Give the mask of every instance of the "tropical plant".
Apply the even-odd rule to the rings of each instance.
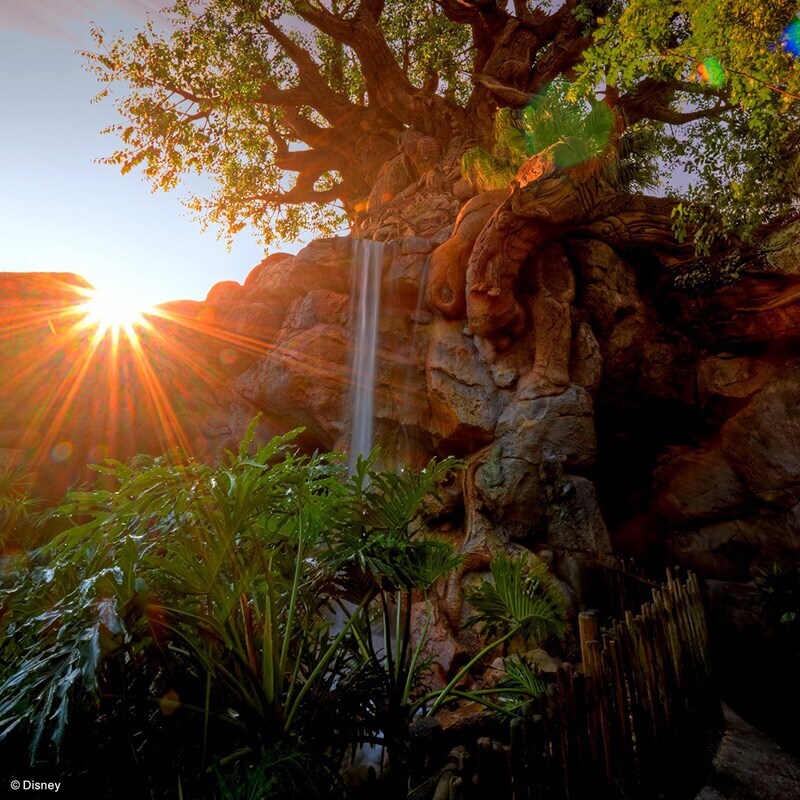
[[[457,567],[460,561],[446,542],[410,531],[425,498],[443,478],[458,465],[450,458],[437,462],[431,461],[424,470],[376,473],[369,469],[369,461],[359,461],[350,485],[353,501],[349,506],[353,518],[326,553],[326,560],[336,576],[342,600],[357,605],[354,613],[343,604],[344,615],[359,622],[353,629],[353,641],[371,679],[369,683],[371,718],[365,721],[374,738],[386,747],[393,770],[402,775],[409,737],[408,728],[415,711],[413,694],[419,683],[424,662],[423,654],[431,615],[431,606],[427,594],[434,584]],[[413,592],[422,593],[426,608],[426,619],[420,636],[413,642],[412,619]],[[375,637],[379,632],[380,644],[376,644]]]
[[[0,469],[0,550],[9,546],[21,549],[28,549],[38,543],[38,538],[44,518],[41,501],[31,495],[30,487],[32,480],[31,474],[22,467],[13,465]]]
[[[571,84],[564,79],[551,84],[521,109],[501,108],[495,116],[494,142],[491,151],[476,146],[466,151],[462,157],[462,171],[479,191],[507,187],[518,175],[519,170],[530,157],[536,156],[560,169],[575,169],[579,167],[603,172],[610,183],[621,191],[629,192],[653,188],[658,184],[657,156],[662,156],[673,142],[659,130],[639,124],[625,127],[619,126],[609,105],[597,99],[569,99]]]
[[[489,694],[504,694],[493,689],[475,692],[461,692],[457,687],[474,666],[494,650],[518,635],[525,639],[543,643],[548,637],[560,637],[565,630],[568,605],[566,597],[543,562],[531,563],[527,558],[501,555],[494,559],[491,566],[491,579],[485,579],[467,595],[475,613],[467,624],[480,626],[491,640],[462,667],[444,688],[425,697],[422,702],[433,700],[427,713],[432,716],[445,703],[456,697],[464,697],[486,703],[485,696]],[[514,690],[534,697],[541,690],[541,683],[532,668],[521,660],[505,659],[508,676],[506,692]]]
[[[800,568],[796,565],[781,565],[774,562],[771,566],[759,569],[755,576],[755,582],[760,592],[767,623],[769,627],[787,646],[794,657],[800,657]]]
[[[427,588],[456,564],[449,547],[410,528],[437,482],[456,465],[451,460],[414,472],[386,475],[373,470],[371,461],[361,461],[355,476],[348,478],[341,455],[300,455],[288,435],[255,448],[252,429],[237,452],[216,468],[173,456],[141,457],[128,464],[110,461],[100,469],[114,488],[71,493],[56,514],[71,525],[33,556],[34,563],[2,597],[1,644],[11,660],[0,689],[0,739],[15,738],[28,743],[31,759],[69,750],[69,726],[97,729],[104,719],[115,727],[136,765],[159,763],[166,772],[159,785],[174,782],[173,768],[185,789],[194,791],[217,774],[221,791],[230,783],[234,762],[243,759],[265,774],[259,784],[280,786],[281,796],[308,796],[288,766],[306,758],[308,775],[329,786],[345,745],[382,735],[389,746],[399,742],[418,671],[420,647],[411,647],[410,592]],[[384,627],[384,647],[375,648],[373,612],[377,611]],[[390,613],[396,596],[398,628],[392,628]]]
[[[227,770],[224,764],[214,764],[214,773],[217,781],[216,796],[220,800],[283,800],[296,797],[309,798],[317,797],[320,793],[313,780],[313,772],[310,768],[310,756],[292,750],[287,751],[279,747],[273,747],[256,754],[256,758],[238,759]]]

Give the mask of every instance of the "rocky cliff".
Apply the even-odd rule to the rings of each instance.
[[[458,247],[470,247],[463,208],[454,228],[432,239],[413,235],[394,237],[385,254],[376,394],[377,439],[388,462],[421,463],[433,455],[456,454],[468,461],[461,485],[449,487],[435,524],[467,556],[458,581],[483,568],[497,549],[524,548],[549,562],[577,595],[590,590],[585,568],[613,552],[693,568],[707,579],[712,599],[737,627],[758,626],[752,579],[757,569],[800,554],[800,359],[798,355],[800,263],[793,250],[797,227],[766,234],[759,249],[737,254],[737,274],[726,281],[706,281],[715,264],[676,259],[673,252],[616,246],[584,232],[539,250],[524,266],[513,292],[523,320],[502,339],[483,337],[470,326],[464,302],[453,304],[440,270],[458,262]],[[264,413],[264,434],[303,425],[307,448],[346,447],[348,408],[349,286],[353,264],[351,239],[316,240],[296,256],[273,255],[253,271],[243,287],[218,287],[207,301],[223,324],[266,343],[263,355],[251,354],[231,370],[231,403],[202,422],[211,453],[233,444],[255,409]],[[458,585],[443,590],[442,612],[457,629],[462,610]]]
[[[480,229],[503,197],[477,196],[459,207],[418,209],[422,237],[409,211],[402,231],[381,219],[384,257],[375,396],[376,438],[387,465],[420,464],[436,454],[463,456],[468,466],[458,484],[446,487],[433,526],[465,555],[464,566],[440,595],[440,651],[458,655],[462,587],[498,550],[523,549],[549,562],[577,597],[592,589],[587,570],[613,552],[686,565],[707,579],[712,598],[737,626],[755,625],[752,577],[759,567],[800,555],[800,260],[796,251],[797,225],[766,233],[758,246],[735,254],[735,269],[728,281],[706,281],[717,265],[677,257],[671,248],[656,249],[585,228],[530,252],[513,284],[514,319],[488,332],[464,302],[470,278],[463,270]],[[160,404],[132,364],[110,380],[88,365],[92,379],[75,383],[90,336],[60,338],[50,309],[22,343],[5,308],[2,441],[6,456],[35,453],[50,480],[67,484],[65,461],[78,465],[106,454],[118,456],[178,443],[207,459],[234,445],[257,412],[262,414],[259,436],[304,426],[303,448],[346,448],[349,421],[352,239],[317,240],[295,256],[276,253],[257,266],[242,285],[226,282],[213,287],[204,303],[169,303],[151,323],[142,345],[162,393]],[[30,310],[29,277],[4,278],[6,304]],[[129,414],[112,439],[110,407]],[[69,458],[58,460],[58,442],[74,443]],[[54,387],[72,386],[67,403]],[[120,428],[137,434],[119,438]],[[39,352],[35,363],[23,353]]]

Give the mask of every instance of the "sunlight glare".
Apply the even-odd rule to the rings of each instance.
[[[99,335],[110,331],[113,334],[118,334],[121,329],[125,330],[130,335],[135,327],[147,324],[143,316],[150,310],[136,303],[134,299],[115,293],[97,291],[92,293],[88,300],[83,307],[85,314],[85,325],[96,327]]]

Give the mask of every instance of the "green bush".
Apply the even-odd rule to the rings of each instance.
[[[425,591],[458,563],[449,546],[427,535],[420,519],[426,497],[456,464],[449,459],[419,472],[379,473],[365,460],[351,478],[338,454],[303,456],[291,444],[292,434],[253,449],[251,433],[225,464],[214,467],[170,456],[138,458],[128,464],[110,461],[100,469],[114,488],[70,493],[55,514],[65,530],[31,556],[31,565],[13,576],[1,599],[0,641],[5,669],[0,686],[0,736],[8,748],[27,746],[31,760],[81,762],[87,752],[75,743],[87,736],[109,736],[101,757],[125,769],[153,769],[151,792],[206,791],[239,760],[270,770],[266,753],[310,754],[306,772],[328,786],[347,745],[382,738],[394,760],[406,739],[412,698],[420,674],[422,641],[412,647],[410,625],[411,591]],[[281,768],[263,778],[274,796],[293,796],[284,761]],[[377,650],[372,636],[381,625],[386,646]]]
[[[462,668],[445,689],[426,693],[421,680],[427,666],[426,636],[433,612],[428,590],[460,564],[450,545],[430,535],[424,519],[439,484],[460,465],[450,458],[417,471],[379,472],[371,459],[361,460],[350,476],[341,454],[305,455],[292,445],[293,434],[254,447],[252,429],[239,449],[216,467],[171,455],[102,465],[105,488],[72,492],[48,517],[61,532],[15,565],[7,563],[0,596],[0,743],[4,757],[54,766],[74,781],[84,775],[93,791],[108,796],[282,798],[340,797],[339,768],[349,746],[383,744],[392,772],[388,792],[403,795],[409,762],[410,725],[415,715],[436,713],[443,704],[468,696],[502,712],[543,688],[537,674],[522,660],[510,660],[503,686],[469,694],[461,688],[468,671],[515,634],[539,639],[562,631],[566,604],[544,569],[502,556],[471,597],[478,623],[492,641]],[[412,599],[428,610],[421,634],[412,636]]]

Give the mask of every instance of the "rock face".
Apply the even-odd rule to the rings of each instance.
[[[546,245],[523,259],[512,288],[514,315],[505,326],[469,313],[467,263],[483,220],[503,197],[470,198],[470,192],[421,194],[413,182],[431,174],[407,160],[385,175],[388,200],[375,196],[372,228],[364,221],[359,229],[385,241],[374,414],[386,466],[424,464],[431,456],[456,454],[468,464],[458,486],[451,487],[433,525],[465,556],[459,574],[441,591],[439,647],[453,662],[462,647],[455,637],[464,613],[461,588],[500,551],[522,549],[550,562],[580,601],[584,569],[604,562],[612,552],[660,553],[716,582],[716,597],[750,597],[756,569],[800,554],[800,359],[794,356],[800,335],[799,266],[790,257],[768,260],[733,285],[705,293],[681,289],[673,279],[675,259],[658,252],[614,248],[587,233]],[[141,338],[163,393],[159,403],[132,379],[125,387],[127,402],[116,406],[127,432],[109,439],[110,416],[99,413],[115,382],[93,370],[94,405],[84,388],[73,392],[70,414],[58,415],[47,391],[80,369],[80,353],[91,346],[88,332],[51,343],[60,313],[85,286],[53,290],[53,278],[3,277],[6,326],[22,313],[40,320],[25,335],[25,351],[53,352],[45,372],[26,363],[17,334],[3,337],[5,375],[0,454],[16,459],[49,452],[49,462],[84,463],[98,447],[115,456],[180,443],[202,458],[213,458],[236,443],[256,412],[261,412],[260,437],[303,426],[303,448],[343,448],[347,441],[350,401],[352,239],[318,239],[296,255],[274,254],[256,267],[242,286],[228,281],[213,287],[204,303],[167,303]],[[47,419],[24,415],[18,388],[26,376],[35,405],[50,409]]]
[[[434,455],[456,454],[468,462],[462,481],[437,519],[440,530],[465,557],[464,567],[441,595],[442,615],[453,630],[436,634],[452,658],[459,646],[453,637],[463,616],[460,585],[486,568],[494,552],[522,547],[548,560],[579,598],[584,568],[605,562],[611,552],[663,552],[665,561],[691,567],[726,589],[725,597],[747,597],[757,568],[799,554],[800,484],[800,362],[791,357],[796,330],[785,262],[778,282],[768,266],[742,279],[747,285],[701,293],[680,289],[673,280],[674,259],[635,249],[620,251],[587,236],[549,246],[524,263],[515,290],[515,304],[525,312],[502,337],[485,338],[467,322],[465,269],[479,230],[471,231],[470,220],[489,216],[503,197],[463,198],[461,216],[450,215],[452,238],[429,235],[439,205],[432,194],[430,221],[417,206],[416,228],[390,231],[392,209],[410,201],[402,192],[378,213],[383,225],[377,238],[392,240],[384,271],[376,395],[379,441],[386,453],[414,465]],[[352,267],[348,239],[320,240],[296,256],[275,256],[254,271],[236,302],[236,309],[269,308],[263,319],[272,334],[265,354],[231,380],[237,400],[262,411],[270,431],[304,425],[307,447],[342,447],[346,442],[349,390],[350,305],[348,292]],[[770,307],[741,319],[737,307],[745,290]],[[781,313],[771,306],[774,293],[780,293]],[[226,410],[211,428],[223,429]]]

